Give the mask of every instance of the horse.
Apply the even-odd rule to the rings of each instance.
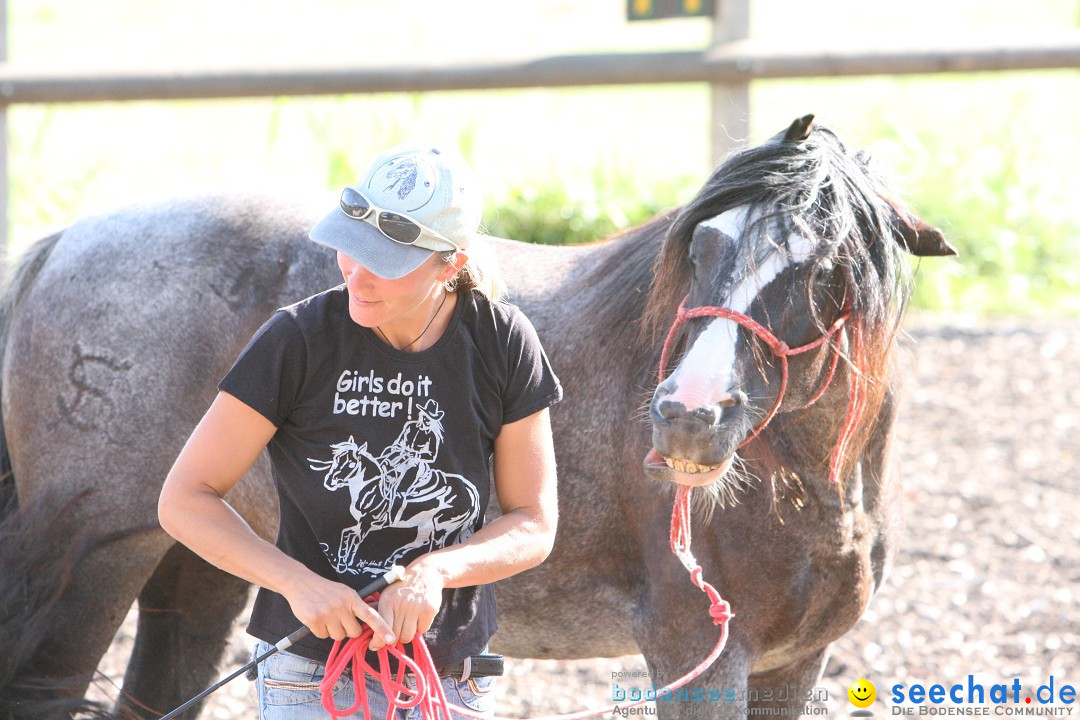
[[[472,527],[479,513],[479,496],[473,484],[463,476],[428,467],[425,463],[421,463],[411,484],[403,497],[399,498],[400,504],[397,510],[394,531],[399,532],[404,529],[412,529],[416,532],[412,539],[401,546],[379,569],[386,573],[394,563],[405,564],[414,555],[414,551],[421,548],[426,552],[465,540],[472,535]]]
[[[552,554],[542,565],[496,585],[501,624],[491,647],[514,657],[570,659],[642,653],[653,679],[674,680],[705,657],[717,636],[704,600],[668,549],[669,519],[677,484],[693,485],[693,553],[733,612],[724,654],[689,685],[685,701],[656,703],[663,720],[780,711],[798,715],[824,668],[830,644],[853,626],[885,579],[898,541],[901,481],[889,452],[900,390],[898,332],[912,284],[904,256],[954,255],[944,236],[898,200],[864,153],[849,150],[836,134],[805,116],[768,141],[728,156],[687,204],[601,243],[570,247],[538,246],[491,238],[515,301],[535,325],[566,395],[551,411],[559,478],[559,529]],[[0,569],[0,597],[35,597],[33,605],[5,605],[0,659],[0,718],[67,717],[72,708],[150,719],[190,698],[215,678],[230,625],[246,603],[248,584],[210,566],[157,528],[155,510],[160,484],[235,356],[273,310],[341,282],[332,255],[305,237],[315,218],[276,199],[232,196],[176,200],[78,221],[25,252],[0,305],[5,493],[18,499],[0,530],[20,551],[0,553],[18,566]],[[114,709],[89,708],[82,694],[134,599],[139,608],[137,637]],[[274,538],[278,512],[264,456],[227,498],[258,534]],[[720,690],[722,702],[694,702]],[[64,686],[49,688],[50,678],[69,678]],[[37,565],[60,571],[28,574]]]
[[[370,531],[374,520],[389,514],[388,499],[380,487],[384,474],[383,466],[368,451],[368,443],[358,445],[351,435],[347,440],[331,445],[332,457],[328,460],[308,458],[310,468],[319,472],[326,472],[323,481],[325,489],[332,491],[345,487],[349,490],[349,512],[357,524],[343,530],[337,552],[324,545],[323,550],[332,567],[339,573],[349,572],[358,573],[357,569],[351,569],[355,564],[361,543]]]

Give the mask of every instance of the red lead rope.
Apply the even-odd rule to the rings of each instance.
[[[366,691],[366,674],[378,678],[389,701],[387,720],[393,720],[396,709],[420,706],[425,720],[451,720],[451,712],[474,718],[485,718],[483,714],[448,703],[437,672],[421,635],[417,635],[413,643],[413,657],[407,654],[402,643],[378,650],[379,668],[372,668],[365,659],[372,633],[371,627],[366,627],[361,635],[344,643],[336,641],[327,662],[325,676],[320,686],[323,706],[332,718],[342,718],[362,710],[365,720],[371,720]],[[673,508],[670,536],[670,548],[690,574],[691,582],[706,594],[710,602],[709,614],[720,630],[716,645],[708,656],[683,677],[656,691],[655,697],[645,697],[637,701],[567,714],[547,716],[531,720],[580,720],[584,718],[612,714],[617,707],[621,711],[660,698],[685,685],[705,671],[722,653],[728,639],[728,623],[733,615],[729,606],[702,576],[702,569],[691,553],[691,487],[679,485]],[[349,709],[337,709],[333,697],[333,688],[351,664],[357,701]],[[387,654],[399,659],[398,671],[393,678],[388,669]],[[415,689],[403,683],[406,669],[415,677]],[[512,720],[496,716],[494,720]]]

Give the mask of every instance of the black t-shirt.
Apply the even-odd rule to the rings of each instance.
[[[417,352],[401,352],[380,341],[372,330],[359,326],[349,316],[347,290],[339,286],[277,311],[257,332],[218,387],[264,415],[279,428],[267,447],[281,506],[277,547],[319,574],[360,589],[396,564],[405,565],[424,553],[465,540],[481,527],[489,496],[494,442],[503,427],[558,402],[562,391],[531,324],[513,304],[491,301],[477,291],[459,295],[449,326],[433,347]],[[496,629],[494,595],[490,585],[445,590],[442,608],[425,637],[437,666],[448,665],[481,651]],[[282,595],[260,588],[247,632],[272,644],[301,626]],[[323,662],[333,641],[307,636],[290,651]]]

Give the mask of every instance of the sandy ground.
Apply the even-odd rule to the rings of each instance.
[[[877,715],[887,715],[889,688],[895,683],[962,683],[970,673],[986,686],[1018,678],[1024,687],[1033,689],[1054,677],[1056,685],[1080,685],[1080,493],[1077,477],[1080,460],[1080,322],[1013,321],[974,325],[958,320],[915,318],[908,321],[912,359],[897,435],[905,482],[906,537],[890,578],[856,627],[837,643],[820,686],[828,698],[819,704],[831,713],[848,714],[847,686],[864,676],[878,686]],[[610,705],[613,673],[645,669],[640,655],[572,662],[508,659],[508,673],[498,688],[500,715],[524,717]],[[225,720],[254,717],[254,687],[241,678],[211,697],[201,717]],[[131,615],[102,664],[101,694],[112,695],[121,679],[134,628]],[[223,674],[248,660],[249,640],[242,630],[243,616],[234,633]]]

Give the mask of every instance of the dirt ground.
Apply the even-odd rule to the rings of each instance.
[[[819,705],[832,712],[848,713],[847,687],[862,676],[877,685],[879,700],[873,708],[886,715],[888,690],[894,683],[963,683],[969,673],[987,687],[1017,678],[1026,689],[1054,680],[1080,687],[1080,485],[1080,321],[1007,321],[973,324],[962,319],[912,318],[907,322],[911,354],[897,443],[905,480],[906,536],[889,579],[856,627],[836,643],[820,686],[828,695]],[[498,688],[499,715],[525,717],[610,705],[613,673],[645,669],[640,655],[572,662],[507,659],[508,673]],[[225,720],[254,717],[254,686],[241,678],[212,696],[201,717]],[[101,692],[110,696],[121,679],[134,628],[130,615],[102,666]],[[242,630],[243,616],[233,636],[226,672],[248,660],[249,640]]]

